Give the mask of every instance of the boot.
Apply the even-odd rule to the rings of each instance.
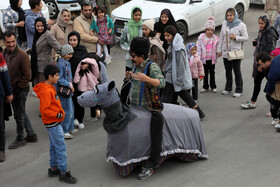
[[[199,114],[200,119],[202,119],[206,116],[205,115],[202,110],[201,110],[199,106],[196,107],[198,108],[196,108]]]

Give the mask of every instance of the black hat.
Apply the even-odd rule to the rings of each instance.
[[[138,54],[144,55],[148,55],[150,47],[150,44],[149,39],[148,39],[144,37],[135,37],[131,42],[130,48],[130,52],[134,52]]]

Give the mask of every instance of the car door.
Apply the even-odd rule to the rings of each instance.
[[[225,0],[211,0],[211,2],[210,2],[212,5],[212,10],[214,14],[213,15],[215,18],[216,25],[218,25],[222,24],[222,23],[225,19],[225,13],[228,8],[233,7],[235,0],[229,0],[231,1]]]
[[[189,17],[190,19],[190,23],[189,27],[190,27],[189,31],[190,31],[189,35],[199,32],[203,30],[204,30],[204,25],[209,17],[211,16],[211,7],[210,2],[213,0],[188,0],[189,2],[188,6],[189,6],[190,13]]]

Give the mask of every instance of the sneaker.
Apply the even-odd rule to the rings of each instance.
[[[153,168],[149,168],[149,169],[142,167],[142,169],[140,173],[138,175],[138,179],[142,180],[146,179],[152,175],[153,173]]]
[[[200,93],[204,93],[208,91],[208,89],[203,89],[205,88],[201,89]]]
[[[252,109],[256,108],[256,104],[249,101],[245,103],[242,103],[241,106],[240,104],[241,108],[246,109]]]
[[[27,136],[26,135],[25,140],[27,143],[31,143],[38,142],[38,139],[37,134],[35,134],[31,136]]]
[[[92,118],[94,117],[90,117],[88,120],[88,121],[95,122],[99,119],[96,117]]]
[[[101,59],[103,56],[103,54],[99,52],[97,52],[96,55],[98,55]]]
[[[217,89],[215,88],[213,89],[212,90],[213,93],[217,93]]]
[[[78,127],[79,126],[79,122],[76,118],[74,121],[74,126]]]
[[[276,126],[279,122],[279,119],[276,119],[274,117],[271,123],[272,126]]]
[[[26,139],[20,140],[17,138],[15,141],[8,146],[8,149],[16,149],[21,147],[27,144],[28,143],[24,140]]]
[[[110,64],[111,62],[111,58],[112,60],[111,56],[107,56],[104,61],[105,64]]]
[[[71,131],[69,131],[69,134],[74,135],[78,133],[78,131],[79,130],[75,129]]]
[[[280,123],[278,123],[273,127],[276,129],[280,129]]]
[[[200,119],[202,119],[206,116],[205,115],[202,110],[201,110],[199,106],[196,107],[198,108],[196,108],[199,114]]]
[[[48,170],[48,176],[50,177],[54,177],[59,176],[60,172],[58,168],[57,168],[54,170],[53,171],[50,167]]]
[[[224,90],[222,91],[222,95],[228,95],[230,91]]]
[[[32,89],[32,95],[36,97],[37,97],[37,95]]]
[[[67,139],[72,139],[74,137],[69,133],[64,133],[64,138]]]
[[[78,129],[84,129],[85,125],[82,123],[80,123],[78,127],[80,128]]]
[[[77,183],[77,179],[71,175],[70,171],[69,171],[64,174],[59,174],[59,181],[71,184],[73,184]]]
[[[6,160],[5,153],[4,151],[0,151],[0,162],[4,162]]]
[[[238,98],[244,93],[235,93],[237,92],[233,93],[233,97]]]

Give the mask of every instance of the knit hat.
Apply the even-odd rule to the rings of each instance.
[[[149,19],[151,20],[147,20],[143,22],[143,25],[147,26],[151,31],[154,31],[154,27],[155,21],[154,19]]]
[[[131,42],[130,48],[130,52],[134,52],[144,55],[148,55],[150,47],[150,44],[149,39],[142,37],[135,37]]]
[[[269,55],[275,57],[279,55],[280,55],[280,48],[276,48],[275,50],[271,51]]]
[[[71,45],[67,44],[66,44],[62,46],[61,49],[61,56],[63,57],[71,53],[74,53],[73,47]]]
[[[205,30],[209,28],[209,29],[213,29],[215,32],[215,18],[212,16],[210,16],[207,21],[205,25]]]

